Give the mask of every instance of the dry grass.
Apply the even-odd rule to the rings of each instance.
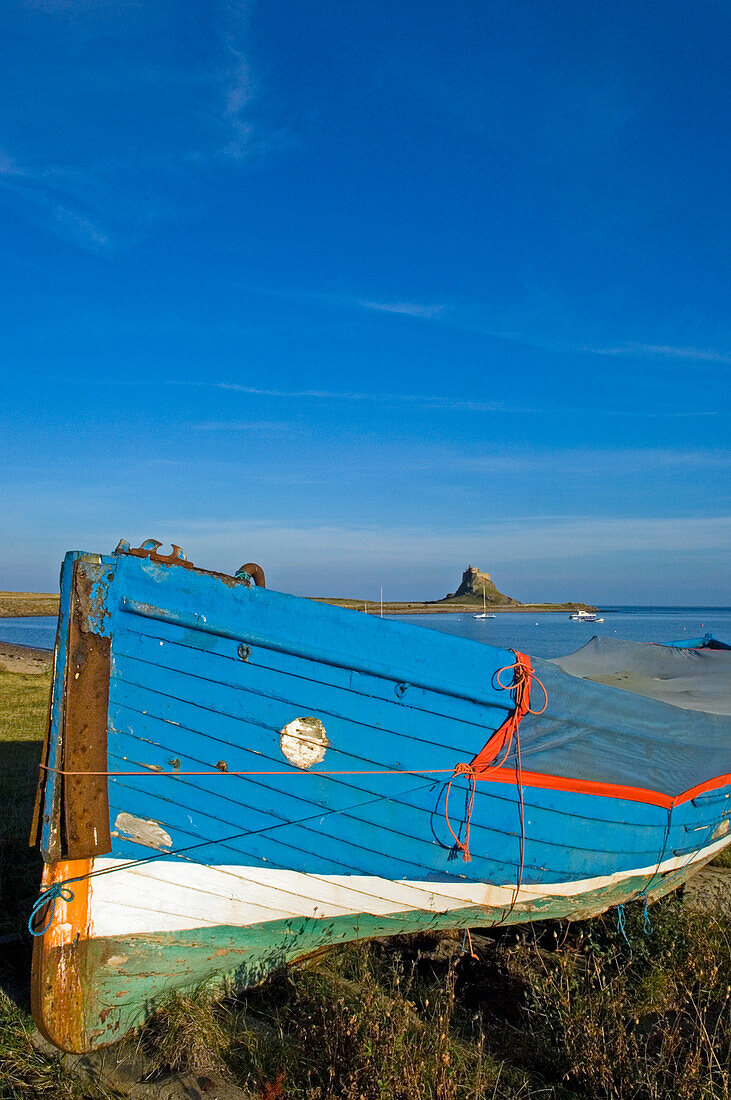
[[[88,1082],[69,1072],[60,1059],[47,1056],[36,1049],[31,1041],[34,1025],[27,1013],[21,1009],[0,989],[0,1100],[113,1100],[118,1094]]]
[[[195,1054],[204,1054],[241,1086],[268,1100],[461,1100],[488,1098],[522,1100],[545,1095],[524,1070],[494,1060],[486,1051],[480,1017],[463,1011],[456,993],[457,969],[454,964],[443,966],[438,975],[423,972],[416,959],[407,964],[398,952],[364,944],[336,949],[310,967],[289,968],[245,997],[217,1002],[201,993],[193,1002],[176,997],[146,1028],[146,1054],[157,1054],[162,1073],[172,1067],[195,1069]],[[195,1034],[189,1049],[179,1041],[182,1034]],[[201,1051],[201,1036],[211,1037]]]
[[[49,661],[49,666],[39,673],[19,674],[0,670],[0,742],[19,741],[42,741],[45,736],[49,701],[52,669]]]
[[[163,1070],[212,1064],[267,1100],[527,1100],[531,1097],[579,1100],[729,1100],[728,1064],[731,1053],[731,951],[725,928],[711,916],[702,921],[674,895],[651,907],[652,932],[645,932],[643,905],[627,906],[626,927],[631,949],[618,931],[616,911],[581,925],[547,923],[524,930],[487,931],[474,936],[480,958],[433,951],[446,937],[418,936],[333,950],[310,967],[289,968],[243,997],[216,1000],[208,994],[173,999],[142,1033],[146,1048]]]

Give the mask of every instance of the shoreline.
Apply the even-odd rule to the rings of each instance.
[[[0,620],[7,618],[27,619],[31,618],[54,617],[58,615],[58,598],[44,593],[22,593],[0,592]],[[458,603],[435,601],[391,601],[383,604],[383,615],[481,614],[483,610],[482,602],[475,600],[474,602]],[[516,604],[488,605],[485,610],[489,614],[505,614],[509,613],[528,614],[544,613],[555,614],[569,614],[578,610],[596,612],[598,608],[587,603],[577,603]],[[303,597],[316,602],[373,615],[380,616],[381,603],[347,598],[325,597]]]
[[[50,668],[53,660],[53,650],[0,641],[0,671],[25,674],[40,674]]]
[[[481,603],[441,605],[437,603],[424,602],[404,603],[391,602],[383,604],[383,615],[475,614],[482,614],[483,610]],[[554,614],[570,614],[580,609],[594,613],[599,610],[591,605],[579,603],[562,605],[550,604],[531,604],[487,606],[485,610],[487,614],[506,614],[510,613],[523,614],[545,613]],[[380,616],[381,610],[379,603],[322,597],[308,597],[314,601],[371,615]]]
[[[481,606],[465,605],[445,608],[435,607],[418,607],[407,610],[393,610],[387,611],[384,606],[384,614],[401,615],[440,614],[482,614]],[[487,609],[486,614],[533,614],[538,613],[561,614],[570,614],[575,608],[569,608],[541,605],[522,605],[518,607],[493,607]],[[369,609],[367,614],[380,614],[379,610],[373,611]]]

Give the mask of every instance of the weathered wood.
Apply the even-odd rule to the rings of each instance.
[[[107,724],[110,670],[110,639],[92,632],[88,621],[92,605],[92,582],[81,561],[75,564],[69,627],[66,676],[66,704],[63,719],[63,769],[68,772],[107,771]],[[65,854],[67,859],[84,859],[111,851],[107,776],[65,775],[63,787],[63,809],[65,829]]]

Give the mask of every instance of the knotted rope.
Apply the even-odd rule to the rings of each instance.
[[[469,839],[471,817],[474,806],[475,784],[477,777],[500,767],[509,755],[514,736],[517,740],[520,723],[525,714],[541,715],[546,709],[548,700],[545,687],[536,675],[528,656],[514,649],[516,660],[513,664],[500,668],[495,674],[494,681],[499,690],[514,691],[514,709],[470,763],[461,762],[456,765],[445,792],[445,818],[448,829],[455,842],[456,849],[462,851],[464,862],[470,862]],[[448,802],[452,784],[459,775],[467,776],[468,783],[464,827],[464,841],[452,829],[448,812]],[[530,705],[531,688],[533,680],[540,685],[544,696],[543,706],[538,710],[531,710]],[[521,804],[521,837],[523,833],[522,790],[522,768],[518,741],[518,755],[516,767],[516,776]],[[507,671],[513,671],[513,684],[505,684],[500,676]],[[524,848],[521,842],[521,854]]]
[[[53,922],[55,915],[57,903],[59,899],[67,903],[74,899],[74,893],[65,882],[54,883],[41,893],[34,903],[29,916],[28,925],[29,932],[36,937],[43,936]],[[35,918],[49,903],[53,903],[44,927],[39,929],[34,926]]]

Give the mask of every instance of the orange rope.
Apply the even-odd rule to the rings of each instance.
[[[354,770],[302,770],[298,769],[288,770],[247,770],[219,769],[195,771],[177,770],[164,770],[153,767],[143,770],[113,771],[71,771],[40,764],[41,769],[62,776],[92,776],[115,777],[150,776],[164,776],[175,777],[198,776],[301,776],[309,775],[332,776],[449,774],[453,772],[453,768]]]
[[[514,894],[508,911],[502,919],[503,923],[512,912],[517,902],[524,872],[525,840],[525,816],[522,777],[522,767],[519,728],[516,727],[516,782],[519,798],[520,832],[520,848],[519,867]]]
[[[458,763],[454,769],[445,791],[445,819],[447,827],[455,842],[457,849],[462,851],[465,863],[471,861],[469,850],[469,835],[471,816],[474,804],[475,788],[475,771],[470,764]],[[465,774],[468,778],[468,791],[467,806],[465,818],[465,838],[463,842],[451,827],[448,811],[448,801],[452,783],[460,774]]]
[[[472,959],[479,961],[479,957],[474,950],[470,930],[467,926],[464,930],[462,949],[463,953],[470,955]]]
[[[471,763],[460,762],[455,767],[445,792],[445,818],[448,829],[458,850],[462,851],[464,863],[472,860],[469,850],[469,837],[471,817],[474,806],[475,782],[477,776],[501,767],[510,751],[514,737],[516,738],[518,754],[516,778],[519,792],[521,821],[521,856],[520,877],[522,878],[524,852],[522,773],[518,735],[519,725],[525,714],[541,715],[546,710],[548,699],[545,687],[536,675],[528,657],[515,649],[515,664],[501,667],[495,674],[494,679],[499,689],[515,692],[515,706],[513,711],[493,734]],[[468,779],[468,791],[464,827],[464,841],[452,829],[448,813],[448,801],[452,783],[460,775],[466,775]],[[530,705],[530,696],[533,679],[539,684],[543,692],[544,702],[540,710],[531,710]],[[513,684],[504,684],[500,675],[507,671],[513,671]],[[495,762],[501,752],[501,758]]]

